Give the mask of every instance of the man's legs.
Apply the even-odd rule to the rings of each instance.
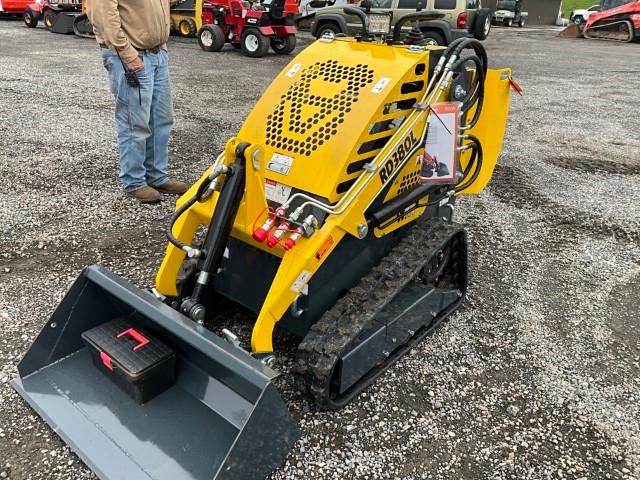
[[[144,164],[146,171],[146,181],[149,186],[159,187],[168,181],[168,146],[173,123],[173,109],[168,64],[168,53],[160,50],[159,54],[146,56],[154,70],[153,85],[153,93],[152,97],[149,123],[151,134],[146,141],[146,151]]]
[[[128,85],[124,73],[124,67],[118,56],[103,47],[101,51],[105,67],[109,73],[111,90],[116,100],[115,116],[117,132],[120,167],[119,179],[126,192],[131,192],[146,186],[145,161],[147,139],[151,136],[150,120],[154,83],[153,69],[147,62],[144,54],[145,67],[136,73],[140,84],[139,88]]]

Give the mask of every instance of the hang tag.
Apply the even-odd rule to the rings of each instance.
[[[422,166],[419,180],[421,184],[436,183],[455,183],[458,164],[458,145],[460,106],[460,102],[447,102],[435,104],[431,108],[431,113],[428,120],[429,124],[424,153],[418,159]]]

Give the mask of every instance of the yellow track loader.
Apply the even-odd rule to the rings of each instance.
[[[99,265],[85,268],[22,360],[13,386],[102,479],[155,480],[262,479],[282,462],[300,434],[274,384],[272,339],[276,325],[301,337],[291,372],[298,386],[319,408],[339,409],[353,399],[460,305],[467,289],[467,241],[464,227],[453,221],[454,206],[460,195],[480,193],[488,184],[502,146],[510,99],[511,71],[488,69],[486,50],[476,39],[460,39],[447,48],[426,46],[418,23],[442,17],[436,12],[417,12],[404,17],[391,32],[389,15],[346,6],[345,12],[361,19],[362,31],[354,38],[326,36],[299,53],[270,84],[241,128],[199,180],[180,198],[167,228],[168,246],[152,292],[139,289]],[[243,343],[224,320],[229,299],[256,313],[250,342]]]

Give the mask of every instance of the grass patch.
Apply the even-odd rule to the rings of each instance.
[[[585,9],[591,7],[591,6],[600,3],[596,0],[563,0],[562,7],[563,17],[569,18],[570,14],[572,10],[581,9]]]

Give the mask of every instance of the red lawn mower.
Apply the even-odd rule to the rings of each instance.
[[[6,14],[10,15],[17,14],[22,14],[28,6],[33,0],[0,0],[0,14]]]
[[[78,16],[82,14],[82,0],[36,0],[28,6],[23,13],[23,20],[27,27],[31,28],[35,28],[40,20],[42,20],[46,29],[54,33],[74,34],[74,22]]]
[[[198,43],[203,50],[213,52],[220,51],[226,42],[230,43],[234,48],[241,49],[246,56],[257,58],[265,56],[270,46],[276,54],[290,54],[296,46],[296,35],[297,30],[294,23],[294,15],[298,13],[298,2],[294,0],[264,0],[251,3],[246,1],[234,0],[209,0],[204,2],[202,15],[203,25],[197,33]]]

